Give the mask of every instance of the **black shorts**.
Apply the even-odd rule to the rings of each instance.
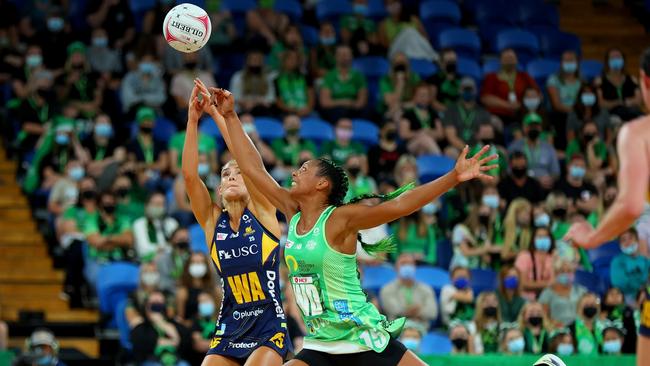
[[[313,350],[305,349],[301,350],[295,358],[304,362],[311,366],[332,366],[343,365],[366,366],[393,366],[397,365],[407,351],[407,348],[400,342],[392,338],[383,352],[379,353],[372,351],[367,351],[358,353],[346,354],[331,354]]]

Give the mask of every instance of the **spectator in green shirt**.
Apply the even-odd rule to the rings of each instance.
[[[353,14],[343,16],[340,21],[341,35],[342,42],[350,46],[353,50],[356,57],[365,56],[372,54],[385,54],[385,50],[380,46],[377,34],[377,24],[371,19],[367,18],[368,8],[368,0],[354,0],[352,4]]]
[[[459,92],[461,96],[457,102],[451,102],[446,109],[443,121],[445,129],[445,136],[449,144],[459,151],[467,144],[472,145],[478,142],[474,137],[476,131],[481,123],[489,123],[491,119],[490,114],[482,107],[477,102],[478,89],[474,80],[469,77],[464,77],[460,82]]]
[[[364,160],[363,156],[356,154],[352,154],[347,157],[345,166],[349,179],[348,191],[344,199],[346,202],[356,197],[366,194],[372,194],[377,192],[377,185],[373,178],[367,175],[367,169],[364,169]]]
[[[388,74],[382,77],[379,83],[380,99],[380,103],[378,107],[381,112],[386,112],[391,115],[403,108],[404,104],[409,102],[413,96],[416,87],[420,81],[418,74],[411,72],[408,59],[404,53],[396,53],[391,60],[391,68]]]
[[[435,266],[437,258],[437,242],[439,234],[436,229],[436,213],[439,207],[439,202],[436,201],[425,205],[421,210],[401,219],[392,225],[392,231],[395,235],[397,243],[398,252],[394,254],[396,258],[403,253],[410,253],[418,263],[423,263]]]
[[[570,225],[567,218],[568,202],[566,195],[560,191],[552,191],[546,198],[545,204],[547,209],[551,215],[551,229],[552,235],[555,240],[560,240],[565,236],[569,229]]]
[[[490,155],[497,154],[498,158],[497,162],[498,168],[487,171],[486,174],[498,178],[507,174],[508,170],[507,152],[505,148],[495,142],[496,132],[493,124],[489,122],[486,122],[479,124],[475,139],[477,142],[471,149],[468,156],[473,156],[478,152],[486,145],[490,145],[490,149],[488,152]],[[445,149],[446,153],[449,149],[448,147]]]
[[[289,25],[284,32],[282,41],[276,41],[273,45],[267,59],[267,65],[274,70],[280,70],[281,66],[283,62],[284,54],[287,50],[292,50],[296,51],[301,55],[300,59],[303,60],[307,53],[300,30],[297,25]]]
[[[352,121],[348,118],[342,118],[337,121],[335,131],[335,141],[327,141],[322,147],[321,155],[330,159],[339,166],[343,166],[350,155],[355,154],[365,154],[365,149],[363,145],[358,142],[351,140],[353,135],[352,126]]]
[[[319,44],[314,47],[310,50],[310,54],[309,67],[311,71],[311,75],[314,80],[323,78],[328,72],[336,66],[335,56],[336,46],[336,32],[332,23],[328,22],[321,22],[319,30]]]
[[[328,72],[324,77],[323,84],[320,90],[319,101],[322,113],[324,118],[329,121],[335,121],[344,116],[361,116],[367,105],[368,97],[368,93],[365,77],[359,71],[352,69],[352,51],[349,46],[339,45],[336,49],[335,60],[336,58],[336,67]]]
[[[300,152],[304,150],[310,150],[315,156],[317,151],[315,144],[310,140],[304,139],[300,137],[301,120],[296,114],[290,114],[285,116],[283,122],[285,132],[284,137],[276,139],[271,143],[271,147],[277,159],[278,166],[287,169],[291,169],[298,166]]]
[[[302,117],[311,114],[314,108],[315,98],[311,78],[301,71],[304,58],[300,52],[289,48],[282,53],[282,68],[280,73],[275,80],[275,85],[277,97],[276,102],[276,106],[280,112],[296,114]]]
[[[595,122],[591,121],[586,121],[583,125],[577,137],[569,142],[566,151],[566,158],[569,162],[575,155],[582,155],[586,158],[587,168],[587,174],[592,177],[592,181],[598,176],[602,176],[602,169],[608,166],[608,150],[607,146],[599,136],[598,128]]]
[[[117,177],[112,186],[112,190],[115,194],[117,201],[117,211],[118,215],[128,217],[131,222],[144,215],[144,203],[147,193],[133,180],[126,174]]]
[[[173,176],[176,176],[181,173],[182,152],[184,145],[186,131],[179,131],[173,135],[168,144],[170,164],[170,171]],[[216,140],[205,134],[200,132],[198,134],[198,151],[207,155],[209,165],[212,170],[216,170],[218,165],[218,153]]]
[[[444,132],[442,124],[437,113],[432,107],[432,98],[430,86],[424,83],[420,83],[415,89],[412,102],[412,107],[405,110],[400,122],[399,129],[399,134],[402,140],[404,140],[410,153],[418,156],[424,154],[440,154],[441,151],[437,141],[444,139]]]
[[[425,81],[434,87],[434,106],[437,111],[446,111],[449,106],[461,101],[463,87],[461,84],[462,81],[457,69],[457,53],[453,49],[447,48],[441,50],[440,55],[440,70]],[[476,88],[474,85],[474,100],[476,97]]]
[[[101,266],[111,261],[124,260],[129,258],[131,254],[133,242],[129,217],[117,213],[117,203],[115,195],[110,192],[106,192],[100,195],[100,207],[98,215],[87,216],[83,226],[83,233],[86,237],[89,245],[85,273],[87,281],[92,285],[96,283],[97,275]]]

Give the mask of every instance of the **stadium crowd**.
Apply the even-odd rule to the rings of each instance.
[[[102,267],[119,260],[139,264],[139,285],[124,310],[135,362],[169,365],[197,364],[209,347],[220,305],[220,286],[190,208],[180,170],[188,101],[196,76],[208,86],[225,87],[234,93],[241,121],[274,178],[288,187],[291,172],[308,159],[324,156],[345,167],[351,181],[347,199],[366,193],[389,192],[410,181],[421,182],[434,178],[421,171],[441,162],[453,161],[466,144],[473,153],[488,143],[499,157],[499,170],[490,172],[495,180],[462,185],[410,216],[363,234],[368,243],[391,233],[398,244],[398,252],[381,258],[359,253],[365,278],[369,295],[389,318],[409,318],[401,339],[408,348],[425,354],[426,337],[445,335],[453,354],[618,354],[635,352],[640,287],[647,282],[650,265],[650,213],[604,250],[582,251],[561,240],[571,224],[584,219],[595,225],[617,195],[615,138],[622,124],[641,114],[641,97],[634,71],[626,67],[625,54],[613,47],[604,57],[602,74],[591,80],[581,74],[579,53],[569,48],[561,53],[558,70],[545,80],[535,80],[522,66],[529,62],[509,47],[482,56],[499,60],[495,70],[477,76],[461,73],[460,54],[452,48],[433,48],[437,44],[416,11],[397,0],[385,0],[385,17],[368,17],[368,0],[352,0],[350,11],[335,22],[317,18],[313,0],[305,2],[300,19],[275,9],[273,0],[259,1],[259,7],[239,14],[227,10],[222,0],[201,2],[212,18],[212,35],[207,46],[195,54],[182,54],[167,46],[161,34],[162,20],[175,1],[149,1],[101,0],[89,2],[50,0],[33,3],[0,1],[0,76],[5,145],[20,163],[18,176],[38,219],[44,222],[53,253],[65,264],[65,294],[72,307],[96,307],[96,285]],[[220,167],[231,158],[210,119],[201,122],[199,173],[212,193],[220,182]],[[288,285],[283,287],[284,303],[294,344],[299,348],[305,331]],[[386,58],[388,66],[382,75],[374,75],[357,60]],[[376,138],[358,138],[376,129]]]

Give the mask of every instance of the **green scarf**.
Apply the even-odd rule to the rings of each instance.
[[[596,319],[594,322],[594,331],[589,330],[582,320],[578,318],[575,323],[575,335],[577,346],[577,353],[583,355],[597,355],[599,352],[599,347],[603,342],[601,325]]]

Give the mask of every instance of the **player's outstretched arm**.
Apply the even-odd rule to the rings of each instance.
[[[209,97],[203,95],[199,101],[199,88],[194,86],[189,102],[188,117],[185,141],[182,154],[182,172],[191,207],[194,215],[201,226],[205,228],[212,213],[212,200],[208,190],[198,174],[198,121],[200,117],[205,103],[208,103]]]
[[[458,184],[462,182],[476,178],[490,180],[494,178],[483,173],[499,167],[494,164],[488,164],[499,157],[495,155],[483,157],[489,149],[489,145],[484,147],[476,155],[469,159],[466,158],[469,148],[465,147],[457,160],[455,168],[443,176],[433,181],[406,192],[394,199],[375,206],[355,205],[346,205],[337,209],[341,223],[346,225],[351,232],[375,227],[382,224],[390,222],[413,213],[440,196]]]
[[[261,156],[248,136],[244,131],[240,121],[234,109],[235,102],[232,93],[223,89],[217,89],[214,94],[217,108],[220,115],[224,117],[231,142],[231,151],[237,161],[242,173],[267,197],[270,202],[288,218],[292,217],[297,211],[298,205],[291,197],[287,190],[279,186],[277,182],[273,179],[265,169]]]

